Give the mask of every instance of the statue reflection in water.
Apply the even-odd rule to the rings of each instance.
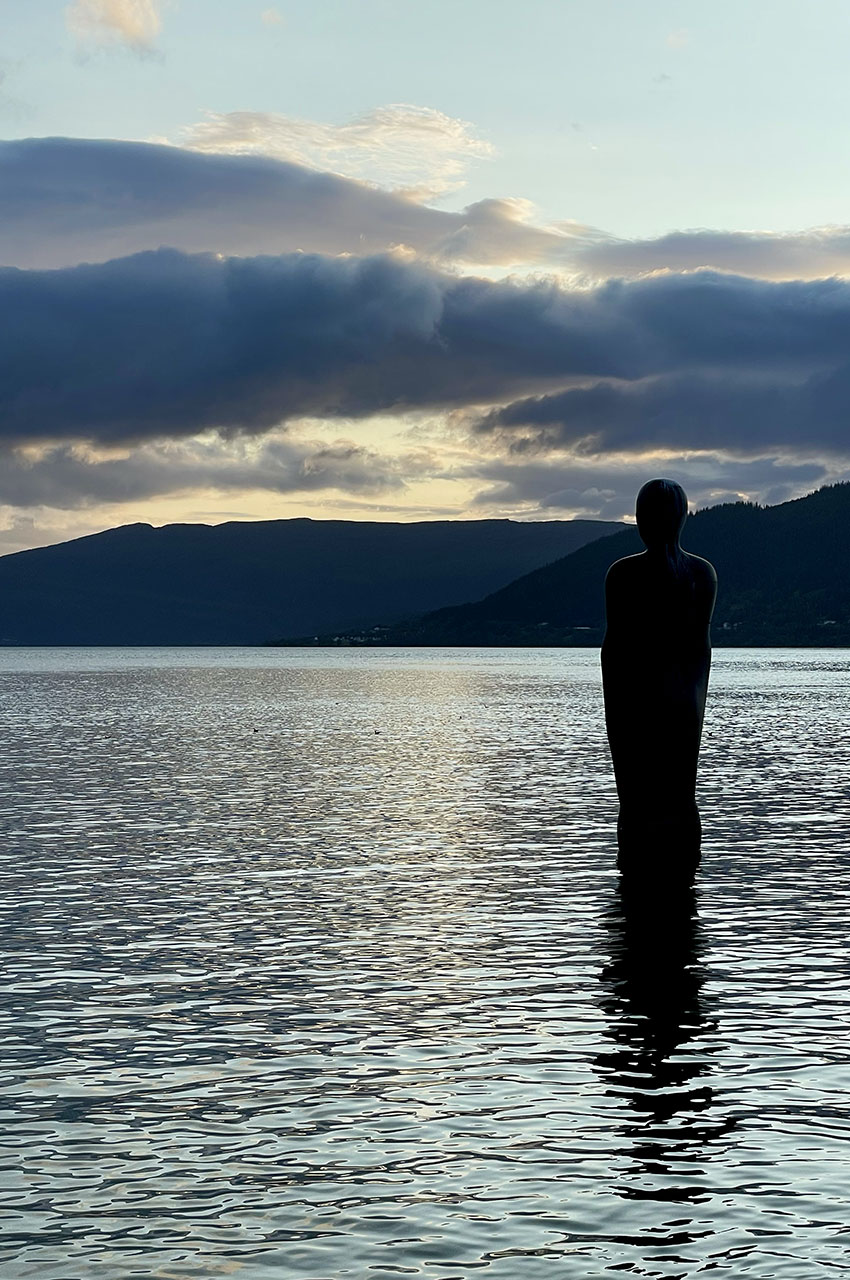
[[[660,897],[625,877],[603,920],[609,936],[610,959],[601,972],[601,1005],[608,1023],[607,1036],[613,1043],[598,1055],[596,1066],[606,1083],[606,1093],[626,1103],[617,1190],[624,1198],[676,1202],[698,1202],[706,1196],[705,1174],[709,1148],[734,1126],[733,1116],[715,1113],[710,1077],[711,1054],[717,1047],[717,1022],[705,1004],[701,930],[693,887],[683,882]]]
[[[709,562],[682,550],[679,537],[687,514],[687,496],[677,483],[659,478],[644,485],[637,497],[635,520],[646,551],[613,563],[606,578],[606,633],[601,651],[606,723],[620,805],[618,824],[619,865],[623,872],[651,873],[650,868],[691,875],[699,860],[701,825],[695,797],[697,766],[710,666],[710,622],[717,590],[716,572]]]

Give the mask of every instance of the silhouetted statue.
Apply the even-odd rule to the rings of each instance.
[[[660,478],[643,485],[636,500],[637,527],[647,550],[613,563],[606,577],[606,633],[601,651],[606,723],[620,804],[618,826],[620,869],[641,868],[649,855],[686,874],[693,871],[699,859],[701,825],[695,797],[696,775],[710,664],[710,622],[717,590],[716,572],[710,562],[682,551],[679,540],[687,512],[687,498],[680,485]]]

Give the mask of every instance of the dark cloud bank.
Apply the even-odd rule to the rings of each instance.
[[[440,211],[401,194],[294,163],[253,155],[208,154],[171,146],[97,139],[51,138],[0,142],[0,223],[3,229],[0,262],[21,267],[54,267],[104,261],[160,246],[241,256],[301,250],[325,253],[373,254],[403,244],[420,254],[440,259],[504,265],[553,261],[577,243],[574,236],[528,225],[517,202],[495,199],[479,201],[460,212]]]
[[[484,199],[458,212],[435,209],[411,197],[303,165],[262,156],[206,153],[180,147],[118,140],[67,138],[35,138],[0,142],[0,263],[24,267],[56,267],[102,261],[161,246],[234,255],[276,254],[296,250],[324,253],[374,254],[402,245],[432,260],[495,266],[550,266],[596,279],[709,268],[770,279],[812,278],[850,271],[850,226],[824,227],[791,234],[696,229],[645,240],[626,240],[570,222],[544,228],[530,223],[522,200]]]
[[[410,408],[462,407],[522,400],[485,416],[477,430],[518,435],[538,448],[582,444],[593,450],[720,447],[744,453],[785,446],[841,452],[847,447],[846,408],[850,386],[850,283],[837,280],[775,283],[711,273],[666,275],[572,291],[550,283],[495,282],[454,276],[392,256],[357,259],[302,254],[238,260],[160,250],[102,264],[50,271],[0,270],[0,437],[8,444],[72,439],[108,443],[187,437],[206,429],[259,432],[298,416],[351,417]]]
[[[623,241],[583,227],[532,227],[518,201],[484,200],[459,213],[433,209],[413,198],[301,165],[249,155],[205,154],[177,147],[86,139],[30,139],[0,143],[0,419],[0,504],[70,508],[97,502],[130,502],[197,489],[291,492],[336,489],[369,499],[428,476],[449,474],[482,485],[475,501],[482,507],[622,516],[649,467],[681,479],[696,502],[714,502],[744,491],[774,502],[847,471],[850,389],[850,282],[790,279],[850,270],[850,228],[832,227],[794,235],[696,230],[645,241]],[[455,409],[471,444],[469,460],[443,470],[435,456],[388,457],[351,442],[324,445],[274,428],[304,416],[346,419],[405,410]],[[439,269],[452,263],[550,265],[599,284],[590,288],[460,277]],[[129,457],[92,457],[78,442],[129,449]],[[194,440],[209,429],[230,439]],[[400,244],[419,256],[387,252]]]
[[[850,367],[842,365],[815,373],[800,383],[785,380],[782,368],[777,368],[772,381],[760,370],[761,377],[749,377],[735,369],[726,375],[681,374],[648,379],[633,386],[603,383],[520,400],[484,415],[476,425],[480,433],[500,433],[515,454],[569,448],[595,453],[679,449],[757,452],[774,447],[842,454],[850,451]]]

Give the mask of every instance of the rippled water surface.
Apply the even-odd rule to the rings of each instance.
[[[843,651],[716,652],[701,772],[704,854],[695,896],[653,915],[621,901],[615,869],[615,800],[602,725],[597,655],[590,651],[0,650],[3,1100],[0,1133],[0,1275],[7,1278],[260,1277],[454,1280],[719,1275],[807,1280],[850,1271],[847,936],[850,919],[850,654]]]

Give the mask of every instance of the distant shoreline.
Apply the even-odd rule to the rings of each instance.
[[[0,651],[55,650],[86,650],[97,649],[120,650],[158,650],[181,649],[215,650],[234,649],[377,649],[396,650],[425,649],[435,650],[522,649],[558,650],[599,649],[600,643],[540,644],[490,641],[464,643],[404,642],[394,643],[338,641],[308,641],[256,642],[241,644],[211,642],[188,644],[182,642],[157,644],[131,643],[102,643],[68,644],[37,643],[23,644],[0,642]],[[834,641],[830,643],[784,640],[733,642],[712,639],[712,650],[739,649],[743,650],[764,649],[781,649],[841,650],[850,649],[850,640]]]

